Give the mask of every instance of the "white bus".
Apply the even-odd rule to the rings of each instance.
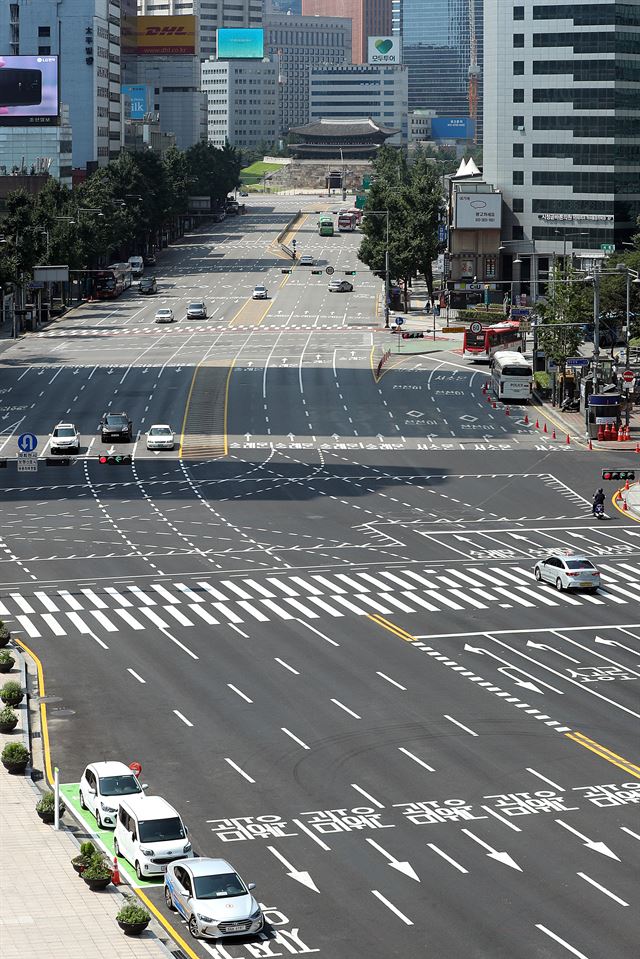
[[[507,400],[528,401],[531,397],[533,385],[533,373],[531,363],[520,352],[510,351],[497,351],[493,356],[491,362],[491,374],[493,391],[500,400]]]

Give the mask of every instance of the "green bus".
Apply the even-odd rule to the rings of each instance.
[[[328,214],[320,214],[318,221],[319,233],[320,236],[334,236],[334,226],[333,215],[326,213]]]

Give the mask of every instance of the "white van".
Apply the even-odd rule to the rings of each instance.
[[[142,256],[130,256],[128,262],[132,271],[133,278],[139,278],[143,275],[144,269],[144,262]]]
[[[168,864],[176,860],[194,857],[192,846],[188,839],[188,831],[177,811],[162,797],[137,795],[120,799],[114,837],[114,849],[117,855],[126,859],[135,869],[139,879],[165,874]]]

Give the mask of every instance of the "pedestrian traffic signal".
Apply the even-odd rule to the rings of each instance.
[[[322,275],[323,272],[322,269],[314,269],[311,271],[312,275]]]
[[[284,268],[280,270],[282,274],[289,274],[292,272],[291,268]]]
[[[70,466],[73,461],[71,457],[64,457],[56,456],[58,457],[49,456],[45,458],[45,466]]]
[[[101,465],[130,465],[132,462],[132,458],[130,454],[100,454],[98,458]]]
[[[357,271],[355,270],[345,270],[344,273],[346,275],[356,275]]]
[[[628,480],[633,482],[635,479],[635,470],[621,469],[602,469],[602,480],[624,481]]]

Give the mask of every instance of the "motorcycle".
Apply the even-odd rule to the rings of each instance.
[[[602,503],[597,503],[594,507],[593,512],[595,517],[599,520],[605,519],[604,506]]]
[[[578,412],[580,407],[580,403],[578,399],[573,399],[567,396],[562,402],[560,406],[561,411],[566,412]]]

